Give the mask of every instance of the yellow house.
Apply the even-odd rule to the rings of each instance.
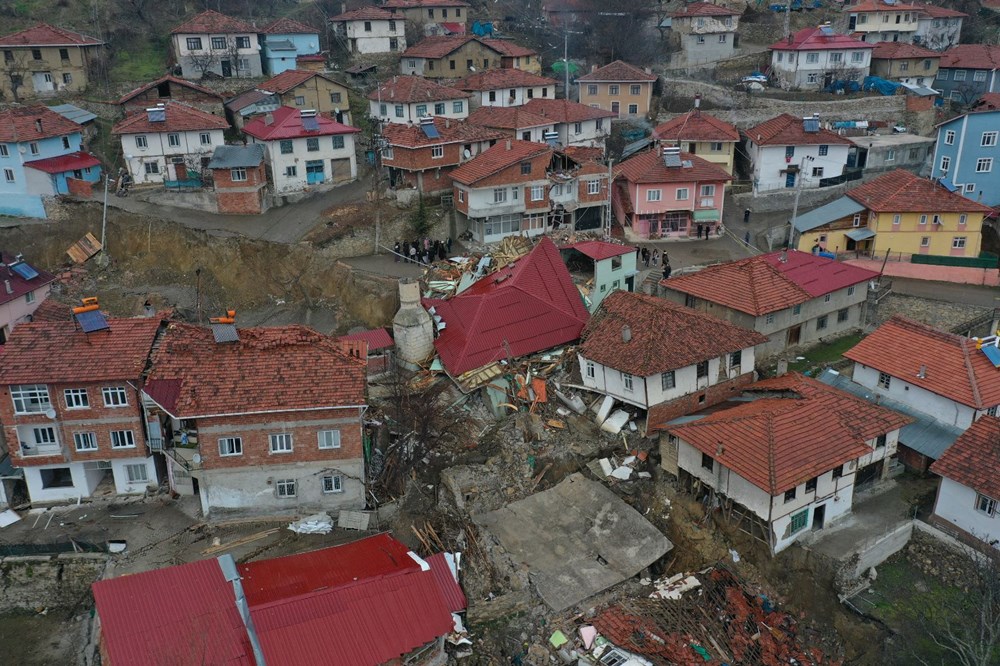
[[[981,233],[984,216],[992,211],[989,207],[966,198],[931,180],[920,178],[908,171],[897,169],[849,191],[838,200],[797,217],[793,221],[797,239],[796,247],[803,251],[856,252],[875,257],[888,251],[905,255],[922,254],[943,256],[978,257],[981,249]]]
[[[0,78],[0,93],[5,101],[12,102],[41,97],[50,97],[63,92],[70,93],[80,92],[86,89],[91,71],[99,57],[103,42],[85,35],[46,24],[39,24],[33,27],[0,37],[1,61],[3,74]]]
[[[349,88],[323,73],[310,70],[289,69],[257,86],[257,90],[264,90],[278,95],[281,105],[304,109],[311,109],[330,115],[343,124],[351,124],[349,101]]]
[[[653,138],[659,140],[662,146],[680,146],[682,151],[694,154],[708,161],[723,167],[729,174],[733,174],[734,153],[736,144],[740,139],[739,131],[732,125],[701,111],[698,107],[656,127],[653,131]]]
[[[628,117],[645,116],[650,110],[653,86],[658,77],[651,73],[649,69],[644,70],[619,60],[599,68],[594,67],[590,73],[577,78],[579,89],[579,101],[585,105],[616,113],[620,117]]]
[[[849,13],[848,30],[857,34],[861,40],[870,43],[885,41],[898,41],[911,42],[913,33],[918,30],[919,6],[897,2],[890,4],[882,0],[864,0],[856,4],[847,7],[843,10]]]

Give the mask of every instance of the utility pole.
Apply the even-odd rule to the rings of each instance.
[[[386,146],[386,141],[381,134],[381,120],[375,116],[370,116],[369,121],[371,128],[371,134],[368,142],[373,154],[373,167],[371,187],[370,192],[371,200],[375,207],[375,238],[373,254],[379,254],[381,240],[381,171],[382,165],[381,154]]]
[[[604,240],[610,240],[611,236],[612,222],[612,197],[613,177],[612,168],[613,160],[609,158],[608,163],[608,193],[604,209],[603,232]]]
[[[565,99],[569,100],[570,96],[569,77],[568,48],[568,29],[564,33],[564,54],[563,61],[564,65],[565,87]]]
[[[804,178],[804,165],[806,161],[812,162],[815,158],[812,156],[805,156],[800,160],[799,171],[796,182],[796,191],[793,206],[792,216],[789,222],[790,229],[788,239],[788,247],[794,250],[795,230],[794,224],[797,215],[800,197],[802,189],[802,182]]]
[[[107,266],[108,262],[108,256],[106,246],[106,227],[108,204],[108,194],[110,175],[105,173],[105,179],[104,196],[102,217],[101,240],[101,255],[97,261],[100,266]]]
[[[786,0],[786,5],[785,10],[783,30],[783,36],[786,41],[789,39],[790,33],[790,13],[791,5],[793,0]]]

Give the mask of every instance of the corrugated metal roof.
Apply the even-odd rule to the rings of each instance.
[[[794,218],[794,228],[800,232],[805,232],[865,210],[864,206],[845,195],[833,201]]]
[[[451,612],[460,612],[465,610],[467,606],[467,601],[463,591],[458,582],[449,560],[450,556],[454,562],[453,554],[438,553],[430,556],[427,560],[443,598]]]
[[[264,146],[260,144],[253,144],[245,146],[230,146],[226,145],[216,147],[208,168],[213,169],[219,168],[252,167],[258,166],[264,160]]]
[[[845,233],[847,237],[855,241],[865,240],[876,236],[875,231],[867,228],[860,228],[858,229],[854,229]]]
[[[367,330],[339,337],[338,340],[350,341],[357,340],[363,341],[367,343],[368,352],[372,352],[394,346],[393,339],[385,327],[375,329]]]
[[[82,125],[96,119],[97,115],[89,111],[70,104],[61,104],[48,107],[53,111],[61,115],[71,121]]]

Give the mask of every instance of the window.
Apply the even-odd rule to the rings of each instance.
[[[64,392],[64,396],[67,409],[82,409],[89,408],[89,396],[86,388],[81,388],[79,389],[66,389]]]
[[[459,202],[464,202],[465,200],[465,192],[462,190],[458,190],[458,198]]]
[[[855,213],[853,217],[852,225],[856,228],[860,226],[861,222],[861,213]],[[829,294],[827,294],[827,300],[829,300]]]
[[[713,471],[714,465],[714,461],[708,454],[702,453],[701,467],[709,471]]]
[[[899,62],[900,67],[900,71],[908,71],[909,66],[909,62],[904,61],[900,63]]]
[[[740,367],[742,360],[742,350],[738,350],[729,354],[729,359],[730,368]]]
[[[11,183],[15,182],[15,175],[13,169],[5,168],[4,173],[5,182]]]
[[[282,154],[292,154],[294,149],[292,140],[282,140],[279,142],[280,152]]]
[[[823,330],[827,328],[828,322],[828,317],[825,315],[817,318],[816,325],[817,330]]]
[[[330,92],[330,99],[331,103],[338,104],[342,102],[342,93],[338,92]]]
[[[813,477],[806,481],[805,488],[805,492],[815,492],[817,488],[818,477]]]
[[[628,392],[632,392],[634,387],[633,384],[633,376],[630,374],[622,372],[621,374],[624,390]]]
[[[298,106],[302,106],[305,104],[305,100],[304,96],[295,96],[295,105]]]
[[[292,435],[289,433],[281,433],[279,434],[273,434],[269,436],[269,449],[270,453],[287,453],[293,451]]]
[[[879,372],[877,383],[878,387],[885,389],[889,389],[891,382],[891,376],[884,372]]]
[[[365,21],[363,27],[365,32],[372,32],[372,23],[369,21]]]
[[[75,450],[79,452],[97,450],[97,445],[96,434],[92,432],[80,432],[73,434]]]
[[[68,61],[70,58],[68,49],[64,48],[60,48],[59,51],[60,59],[64,61]]]
[[[598,86],[593,84],[589,84],[587,87],[588,89],[587,91],[589,95],[597,95],[598,93]]]
[[[689,196],[689,188],[678,188],[676,191],[676,201],[683,201],[688,200]]]
[[[0,157],[9,157],[9,152],[6,144],[0,144]]]
[[[179,134],[175,133],[169,133],[167,137],[168,139],[168,146],[173,147],[180,147],[180,139]]]
[[[944,137],[944,143],[948,145],[953,145],[955,140],[956,135],[955,131],[951,130],[946,130]]]
[[[819,62],[819,53],[806,53],[806,62],[809,64],[815,64]]]
[[[719,43],[726,43],[727,41],[727,35],[725,34],[719,34],[718,39]]]
[[[696,35],[696,43],[699,44],[705,44],[705,36],[703,35]]]
[[[507,201],[507,192],[506,188],[495,188],[493,191],[494,203],[503,203]]]
[[[976,165],[976,172],[979,173],[987,172],[991,172],[992,166],[993,158],[978,158]]]
[[[112,449],[135,448],[134,434],[132,430],[121,430],[119,431],[111,431],[111,445]]]
[[[587,361],[585,367],[586,377],[592,379],[596,377],[596,367],[593,361]]]
[[[986,81],[986,70],[981,70],[979,71],[975,71],[972,79],[976,82],[982,82]]]
[[[247,180],[247,173],[246,168],[240,167],[236,168],[231,168],[231,180],[234,182],[242,182]]]
[[[236,44],[238,49],[247,49],[251,48],[251,41],[249,36],[237,36],[236,39]]]
[[[837,314],[837,323],[843,323],[849,320],[849,308],[845,308],[839,310]]]
[[[128,405],[127,396],[125,387],[104,387],[102,390],[103,401],[105,407],[113,408],[124,407]]]
[[[323,494],[338,493],[343,492],[343,475],[327,475],[322,477],[321,478]]]
[[[194,37],[190,37],[186,39],[186,46],[189,51],[198,51],[202,49],[202,43],[201,38]]]
[[[575,123],[574,124],[574,134],[581,134],[582,132],[582,124],[581,122],[577,122]]]
[[[997,146],[998,131],[990,131],[982,133],[981,142],[981,146]]]
[[[453,104],[453,113],[460,114],[458,113],[463,113],[464,107],[464,101],[454,101]]]
[[[628,105],[628,113],[634,115],[638,114],[638,105],[633,103]]]
[[[600,194],[601,188],[601,182],[597,180],[593,180],[587,182],[587,193],[590,195],[595,195]]]
[[[881,434],[876,438],[875,449],[881,448],[885,448],[887,441],[887,434]]]
[[[829,63],[840,63],[842,60],[842,53],[837,52],[829,53]]]
[[[962,226],[966,225],[967,221],[967,215],[962,213],[959,217],[958,226]]]
[[[404,118],[404,105],[394,105],[394,113],[395,117],[400,118]]]
[[[675,388],[676,384],[675,371],[667,371],[662,373],[661,374],[661,390],[666,391]]]
[[[149,480],[147,468],[145,464],[128,464],[124,466],[126,477],[128,483],[148,483]]]
[[[238,437],[231,437],[227,438],[221,438],[218,440],[219,454],[221,457],[242,455],[243,451],[242,438]]]
[[[609,95],[619,95],[619,85],[613,84],[608,86]]]
[[[335,150],[343,149],[345,146],[345,141],[344,136],[340,135],[332,136],[332,148]]]
[[[886,161],[888,162],[895,161],[896,157],[896,154],[895,149],[888,149],[886,157]]]
[[[137,135],[135,138],[135,144],[138,149],[147,149],[147,139],[145,135]]]
[[[532,186],[531,191],[531,201],[540,201],[544,199],[544,186]]]
[[[337,449],[341,448],[341,434],[339,430],[324,430],[318,432],[318,441],[319,449]]]
[[[25,294],[25,301],[28,305],[29,304],[33,303],[35,300],[35,295],[34,291],[30,291]]]
[[[955,81],[964,81],[966,78],[966,70],[956,70],[953,77]]]
[[[433,146],[431,150],[431,157],[435,159],[443,158],[443,146]]]
[[[847,291],[847,295],[850,296],[854,295],[855,291],[855,286],[851,285],[853,286],[849,286]]]
[[[394,20],[390,20],[388,25],[390,33],[391,32],[395,32],[396,30],[396,23]],[[412,59],[411,62],[412,64]]]
[[[925,237],[921,237],[920,246],[923,247],[929,247],[930,241],[930,237],[924,236]]]
[[[894,214],[892,222],[893,226],[899,226],[901,222],[901,215],[899,214]]]
[[[661,200],[661,196],[662,192],[658,189],[651,189],[647,191],[647,202],[657,202]]]
[[[212,37],[210,40],[211,48],[217,50],[225,50],[227,47],[226,37]]]
[[[211,145],[212,143],[211,134],[206,132],[202,132],[199,136],[201,145]]]
[[[928,217],[926,214],[922,214],[919,219],[919,224],[922,225],[926,225]]]
[[[445,103],[441,102],[435,104],[434,111],[434,115],[445,115]]]
[[[287,177],[297,177],[297,166],[291,165],[293,166],[286,166],[284,175]]]
[[[416,115],[422,117],[428,115],[427,110],[427,104],[421,104],[416,106]]]
[[[947,156],[942,156],[940,164],[940,171],[947,173],[950,168],[951,157]]]
[[[703,197],[714,197],[715,193],[715,185],[702,185],[700,189],[700,195]]]
[[[296,498],[296,481],[293,479],[283,479],[275,481],[275,493],[277,498]]]
[[[696,366],[696,370],[697,378],[707,378],[709,374],[709,364],[707,360],[699,362]]]
[[[434,17],[434,10],[433,8],[429,8],[428,11],[428,18],[433,19]]]
[[[319,151],[319,137],[311,137],[306,139],[307,152],[314,152]]]
[[[767,313],[765,317],[765,323],[768,324],[773,324],[775,320],[775,316],[774,313]]]
[[[977,492],[976,502],[975,506],[976,510],[991,517],[995,516],[997,505],[997,501],[985,495],[979,494]]]
[[[801,306],[800,304],[793,306],[793,315],[800,315],[801,311]]]
[[[854,51],[851,55],[851,59],[853,63],[859,63],[863,62],[864,58],[864,52]]]
[[[790,531],[793,534],[801,531],[807,527],[808,523],[808,515],[809,511],[808,508],[791,516]]]
[[[637,96],[641,94],[641,85],[637,84],[632,84],[634,85],[630,85],[630,94],[633,96]]]
[[[996,405],[994,405],[986,410],[985,414],[989,416],[997,416],[998,414],[998,409],[1000,409],[1000,406]]]
[[[818,77],[816,73],[807,73],[807,83],[812,84],[814,84],[818,82]]]
[[[147,175],[159,174],[159,166],[158,162],[153,161],[144,163],[144,170]]]
[[[785,491],[784,496],[784,503],[788,503],[795,500],[797,492],[797,487]]]
[[[966,237],[953,237],[952,248],[954,249],[964,249],[966,246]]]

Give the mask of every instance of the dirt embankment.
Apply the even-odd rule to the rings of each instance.
[[[147,298],[156,307],[176,307],[193,315],[200,309],[205,317],[215,316],[228,306],[256,315],[257,323],[303,320],[310,323],[335,321],[338,330],[354,325],[377,326],[388,324],[399,305],[395,280],[355,272],[335,258],[334,250],[320,249],[308,243],[289,245],[243,238],[220,238],[173,223],[109,209],[106,239],[111,262],[107,269],[99,269],[94,258],[85,265],[89,272],[75,285],[66,286],[64,294],[72,299],[82,294],[99,296],[104,308],[117,315],[139,314]],[[101,207],[95,204],[66,204],[58,222],[42,225],[34,224],[0,229],[0,247],[9,252],[21,252],[35,264],[55,271],[68,264],[66,248],[89,232],[101,238]],[[310,312],[333,310],[333,316],[310,322]]]

